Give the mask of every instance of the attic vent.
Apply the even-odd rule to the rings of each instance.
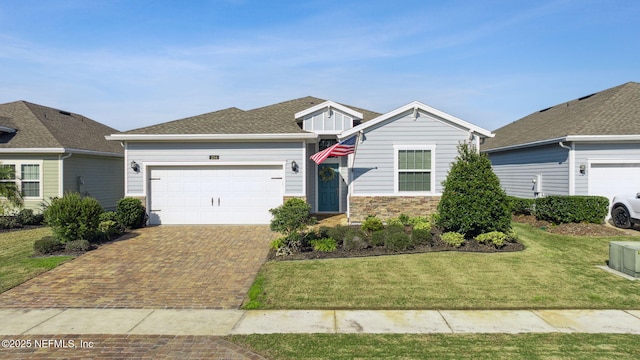
[[[550,107],[543,109],[539,111],[541,113],[549,110],[553,107]]]
[[[60,110],[59,113],[64,115],[71,116],[71,113],[69,112]]]
[[[579,98],[578,101],[580,101],[591,97],[595,95],[595,94],[596,93],[585,96]]]

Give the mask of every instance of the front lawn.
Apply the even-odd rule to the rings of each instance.
[[[298,359],[484,359],[492,360],[501,359],[639,359],[640,349],[637,345],[639,337],[635,335],[619,334],[555,334],[521,334],[517,335],[495,334],[433,334],[427,335],[405,334],[387,334],[383,335],[363,334],[287,334],[231,336],[227,339],[273,360]]]
[[[640,309],[640,282],[630,281],[596,268],[608,259],[608,247],[611,240],[640,240],[638,237],[576,237],[556,235],[522,224],[514,224],[520,240],[526,247],[525,251],[509,253],[480,253],[446,252],[344,259],[268,262],[264,264],[258,276],[259,281],[252,289],[252,307],[266,309],[555,309],[587,308],[596,309]]]
[[[0,293],[18,285],[73,258],[72,256],[32,257],[34,253],[34,241],[46,236],[52,235],[50,228],[44,227],[35,229],[4,232],[0,233]]]

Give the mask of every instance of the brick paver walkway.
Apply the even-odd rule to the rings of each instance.
[[[166,336],[98,335],[30,336],[24,336],[0,337],[0,340],[9,340],[21,348],[0,348],[0,358],[5,359],[157,359],[197,359],[260,360],[265,358],[218,337],[204,336]]]
[[[161,226],[139,229],[124,239],[101,247],[35,278],[0,295],[0,307],[39,308],[149,308],[238,309],[267,254],[269,242],[277,235],[266,226],[253,226]]]

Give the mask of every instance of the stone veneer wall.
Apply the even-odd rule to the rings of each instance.
[[[403,214],[411,216],[428,216],[437,211],[437,206],[440,200],[440,196],[378,196],[366,197],[352,196],[350,200],[350,204],[351,222],[361,223],[365,220],[367,216],[373,215],[383,220]]]

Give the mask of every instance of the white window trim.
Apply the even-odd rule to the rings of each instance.
[[[436,165],[435,161],[436,145],[394,145],[394,194],[400,196],[414,196],[425,195],[434,196],[435,194]],[[399,191],[399,150],[431,150],[431,168],[430,175],[431,191],[426,192],[424,191]]]
[[[15,181],[22,194],[22,165],[39,165],[39,179],[37,180],[39,184],[39,196],[35,197],[31,196],[24,196],[23,199],[26,200],[40,200],[44,199],[43,190],[43,161],[32,161],[28,160],[24,161],[8,160],[3,160],[0,165],[15,165],[15,174],[16,178]],[[36,180],[29,180],[26,182],[32,182]]]

